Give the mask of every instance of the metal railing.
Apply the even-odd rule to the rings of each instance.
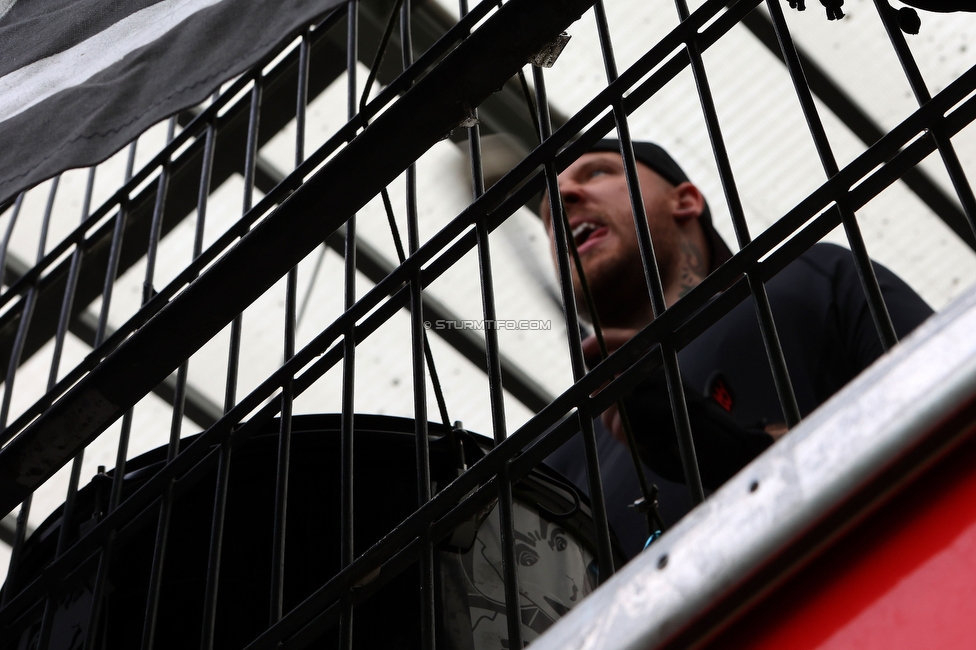
[[[6,287],[0,298],[0,349],[5,360],[0,461],[3,513],[20,507],[0,614],[4,638],[37,638],[38,647],[49,647],[59,604],[78,582],[90,582],[84,620],[85,647],[103,647],[111,635],[103,604],[127,542],[143,530],[152,531],[144,600],[137,603],[142,647],[157,645],[161,602],[167,602],[167,555],[175,552],[174,504],[197,485],[210,484],[204,597],[198,604],[201,648],[222,646],[221,605],[228,597],[220,558],[231,542],[225,529],[235,456],[250,438],[274,435],[273,541],[261,561],[268,567],[267,622],[245,647],[303,647],[327,636],[346,648],[356,645],[356,613],[382,585],[408,569],[419,573],[419,646],[433,648],[439,621],[434,550],[460,524],[497,499],[500,516],[509,642],[522,647],[513,522],[513,487],[579,430],[584,436],[600,580],[614,573],[614,565],[592,419],[634,388],[651,369],[665,368],[683,466],[694,504],[704,500],[676,353],[749,295],[754,300],[769,364],[788,426],[801,420],[764,283],[840,224],[844,227],[879,336],[887,350],[897,340],[856,219],[857,210],[901,178],[968,243],[974,243],[976,200],[950,139],[976,119],[976,68],[931,96],[885,0],[874,0],[920,108],[887,133],[868,120],[794,42],[779,2],[752,0],[707,0],[693,12],[677,0],[678,25],[623,71],[618,71],[603,0],[463,3],[453,26],[436,8],[397,3],[348,3],[214,95],[213,102],[169,120],[164,146],[138,170],[133,142],[123,182],[101,206],[91,206],[96,168],[89,170],[80,224],[53,246],[42,233],[34,265],[19,262],[8,249],[26,193],[7,209],[7,229],[0,253]],[[431,467],[431,441],[454,436],[424,320],[455,317],[425,290],[470,251],[476,252],[484,320],[498,319],[490,234],[544,189],[557,196],[556,174],[614,130],[633,186],[638,187],[629,116],[687,70],[691,73],[740,251],[681,300],[666,309],[646,219],[636,218],[655,321],[590,373],[584,367],[568,245],[556,218],[556,260],[574,385],[554,398],[500,349],[496,330],[488,327],[483,340],[464,330],[446,329],[444,340],[485,371],[494,448],[447,484]],[[827,179],[761,233],[750,232],[702,54],[743,23],[784,61]],[[371,453],[356,442],[363,418],[356,413],[357,346],[408,309],[413,392],[415,509],[363,547],[353,533],[373,514],[355,507],[354,467]],[[340,503],[327,517],[338,519],[341,548],[333,571],[298,601],[286,589],[294,455],[293,402],[334,367],[341,373],[341,415],[338,421]],[[532,67],[531,89],[522,66],[592,6],[604,59],[606,86],[570,118],[551,115],[544,69]],[[414,164],[430,147],[459,127],[467,134],[474,199],[451,222],[426,238],[421,235]],[[238,395],[243,312],[284,278],[286,284],[279,366],[247,394]],[[343,255],[342,313],[302,346],[296,339],[300,300],[297,268],[323,241]],[[46,560],[23,564],[33,493],[70,461],[72,468],[56,543]],[[166,450],[135,483],[127,466],[134,408],[151,392],[172,405]],[[121,420],[113,473],[98,473],[91,521],[72,529],[85,448]],[[308,103],[341,77],[347,82],[347,121],[317,150],[305,153]],[[188,361],[211,337],[229,331],[224,402],[220,406],[188,382]],[[479,124],[520,134],[530,153],[488,188],[481,170]],[[400,260],[392,264],[357,235],[356,213],[377,196],[383,200]],[[20,412],[10,410],[19,367],[52,340],[54,345],[45,392]],[[839,163],[826,134],[815,95],[835,109],[870,146],[846,165]],[[207,244],[206,221],[215,190],[237,174],[244,178],[240,218]],[[193,215],[183,268],[163,286],[154,276],[161,242]],[[143,273],[141,301],[114,327],[110,324],[114,292],[129,269]],[[260,156],[261,148],[295,121],[294,169],[283,175]],[[916,166],[936,150],[949,173],[959,205]],[[386,189],[403,173],[406,185],[406,245]],[[70,333],[92,349],[75,367],[62,371],[61,351]],[[537,414],[513,431],[506,418],[505,390]],[[429,424],[427,389],[430,379],[442,425]],[[41,231],[46,234],[59,184],[53,181]],[[184,417],[204,431],[186,444]],[[360,61],[371,66],[364,92],[358,80]],[[357,292],[357,272],[373,281],[369,291]],[[638,216],[644,206],[638,191],[631,199]],[[403,65],[389,67],[398,47]]]

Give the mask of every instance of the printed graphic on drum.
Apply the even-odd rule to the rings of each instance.
[[[153,501],[121,523],[107,553],[83,556],[64,583],[55,587],[49,602],[33,588],[42,582],[64,525],[70,548],[58,561],[71,557],[70,544],[84,545],[86,534],[106,518],[106,505],[112,482],[112,471],[98,475],[79,492],[67,524],[60,509],[47,519],[25,543],[14,601],[22,603],[23,615],[1,635],[0,650],[27,650],[39,642],[46,624],[50,650],[76,650],[95,637],[98,649],[117,650],[139,647],[145,632],[161,500]],[[214,648],[243,648],[264,632],[272,605],[272,569],[279,422],[275,419],[231,451],[214,630]],[[524,640],[531,641],[590,592],[597,582],[593,525],[586,499],[557,474],[541,465],[513,486],[517,568]],[[340,569],[341,510],[340,418],[337,414],[293,417],[284,568],[283,609],[288,613],[334,577]],[[506,647],[507,636],[497,508],[492,500],[435,546],[436,647],[440,650],[484,650]],[[155,623],[155,648],[199,647],[205,629],[204,606],[218,469],[216,446],[211,454],[175,483]],[[355,418],[354,550],[357,556],[390,533],[417,508],[414,420],[358,414]],[[391,563],[383,559],[367,581],[354,588],[354,648],[421,648],[420,570],[416,562],[394,570]],[[429,424],[432,491],[437,493],[491,449],[490,438]],[[127,461],[122,491],[123,500],[150,482],[167,463],[163,447]],[[303,633],[298,647],[330,648],[339,646],[339,607],[328,607]],[[97,597],[100,557],[105,557],[104,586]]]
[[[534,640],[596,587],[597,571],[594,554],[558,523],[546,519],[535,509],[516,500],[514,504],[515,556],[518,567],[519,590],[523,640],[527,642]],[[449,648],[483,650],[508,647],[508,637],[498,511],[496,506],[482,522],[470,548],[440,552],[440,566],[444,599],[444,625],[447,644]]]

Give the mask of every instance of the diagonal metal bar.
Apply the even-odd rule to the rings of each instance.
[[[202,138],[176,159],[171,166],[170,193],[162,225],[163,237],[195,209],[203,153]],[[258,135],[260,148],[294,117],[294,98],[297,81],[297,54],[287,56],[266,80],[269,100],[262,104],[261,123],[268,126]],[[51,270],[40,282],[34,322],[26,339],[23,360],[27,359],[54,336],[71,260],[66,259]],[[242,168],[248,116],[248,104],[246,95],[231,107],[218,122],[217,152],[212,173],[212,186],[216,188]],[[85,257],[79,277],[72,317],[77,317],[101,292],[112,236],[112,224],[108,223],[90,235],[85,243]],[[152,183],[129,203],[119,275],[145,257],[157,186]],[[309,80],[310,94],[315,97],[344,71],[344,50],[335,45],[338,38],[324,33],[313,46],[314,73]],[[14,307],[0,317],[0,358],[7,358],[19,323],[19,307]]]
[[[796,51],[810,90],[866,145],[871,146],[883,137],[886,131],[862,108],[839,85],[804,49],[796,45]],[[906,171],[902,180],[931,210],[971,248],[976,249],[976,239],[965,215],[956,201],[920,167]],[[785,64],[784,55],[778,43],[773,24],[767,15],[758,10],[750,13],[742,19],[742,24],[775,56]]]
[[[79,294],[72,311],[71,332],[90,345],[94,342],[94,326],[83,309],[100,290],[112,230],[110,226],[93,234],[87,242]],[[267,76],[268,85],[262,109],[261,145],[272,137],[291,120],[295,65],[291,54]],[[246,127],[246,96],[227,111],[219,123],[212,187],[218,187],[238,170],[243,153],[238,144]],[[54,334],[57,300],[67,276],[67,264],[53,269],[42,283],[31,331],[25,345],[24,360],[29,358]],[[171,181],[172,195],[166,210],[163,232],[168,232],[193,211],[193,203],[180,197],[191,197],[202,152],[194,146],[176,161]],[[336,30],[324,30],[310,47],[314,74],[310,79],[309,94],[314,98],[343,72],[343,35]],[[126,255],[120,264],[122,274],[144,254],[144,231],[154,197],[154,188],[132,200],[125,233]],[[482,119],[518,136],[521,123],[529,124],[511,83],[486,101]],[[536,413],[549,402],[551,395],[509,359],[502,357],[502,370],[505,389]],[[453,25],[452,19],[433,5],[424,3],[415,8],[414,21],[420,48],[424,50]],[[484,343],[470,331],[446,329],[439,332],[446,341],[472,363],[484,370]],[[205,430],[222,414],[219,406],[191,387],[187,395],[186,416]],[[376,283],[394,268],[376,250],[358,246],[357,269]],[[374,7],[368,4],[361,8],[363,38],[370,52],[383,27]],[[255,177],[256,186],[267,195],[285,176],[259,157]],[[0,318],[0,358],[11,344],[18,320],[16,307]],[[443,305],[424,295],[425,312],[432,319],[459,320]],[[30,267],[7,260],[5,277],[11,285],[28,271]],[[160,398],[171,402],[175,387],[168,379],[153,390]],[[193,111],[179,115],[180,126],[185,126],[196,116]],[[382,70],[380,79],[384,83],[391,81],[396,70]],[[341,254],[341,239],[328,238],[328,245]]]
[[[509,357],[500,353],[500,367],[504,389],[534,412],[538,412],[550,402],[553,396]],[[432,330],[476,367],[487,373],[485,342],[471,330],[456,328],[446,328]],[[376,285],[396,268],[380,251],[360,238],[356,243],[356,269]],[[423,310],[427,321],[447,321],[454,322],[462,319],[450,308],[429,294],[424,294],[422,298]],[[265,195],[286,178],[271,164],[259,158],[255,180],[256,185]],[[344,255],[344,230],[340,229],[326,238],[326,244],[338,254]]]
[[[221,408],[197,388],[187,385],[186,390],[186,400],[184,415],[202,429],[209,428],[222,414]],[[97,340],[98,317],[87,310],[75,315],[69,326],[69,331],[89,347],[95,347]],[[29,265],[12,254],[8,254],[5,261],[6,277],[15,282],[29,269]],[[176,392],[176,379],[171,375],[153,389],[154,394],[169,403],[173,403]],[[112,336],[113,330],[109,327],[104,336]]]
[[[481,26],[364,131],[225,255],[46,411],[0,453],[0,492],[5,496],[2,505],[18,503],[155,386],[273,284],[429,148],[465,119],[471,111],[521,68],[530,55],[540,50],[591,5],[588,0],[512,0]],[[392,152],[387,145],[396,140],[401,146]]]
[[[451,500],[457,500],[489,478],[518,451],[539,436],[643,353],[649,341],[660,340],[676,330],[683,319],[688,319],[762,257],[855,184],[857,188],[850,194],[856,209],[935,149],[930,139],[914,137],[931,121],[939,118],[976,89],[976,67],[967,72],[880,141],[819,188],[711,276],[614,355],[557,398],[539,414],[431,500],[431,505],[413,514],[399,529],[370,549],[344,572],[297,609],[307,611],[337,595],[334,586],[343,583],[343,590],[368,574],[379,555],[388,551],[392,554],[419,533],[416,523],[441,515]],[[286,373],[294,373],[296,368],[282,368],[248,399],[249,403],[226,422],[217,424],[71,548],[7,607],[0,611],[0,625],[5,625],[60,575],[105,544],[116,526],[152,501],[165,482],[192,468],[204,468],[209,446],[232,427],[237,418],[260,405]],[[493,229],[541,187],[541,176],[514,190],[517,180],[525,178],[546,156],[552,156],[564,140],[543,144],[506,178],[486,193],[495,195],[481,207],[489,213],[488,221]],[[431,249],[414,262],[421,264],[432,262],[428,269],[432,280],[474,245],[473,232],[451,247],[463,249],[455,257],[450,250],[433,262]],[[970,99],[945,117],[946,128],[952,136],[976,117],[976,100]],[[233,435],[241,438],[274,415],[275,405],[270,403],[265,421],[258,414]],[[521,456],[518,464],[527,467],[548,454],[532,453],[545,445],[537,445]],[[567,420],[553,431],[561,437],[549,450],[575,432],[573,421]],[[310,354],[320,355],[337,334],[326,332]],[[394,281],[403,280],[409,269],[398,269],[398,278],[389,279],[376,293],[389,294]],[[591,400],[597,410],[604,408],[621,393],[601,401],[605,390]],[[363,308],[350,312],[358,319],[377,303],[360,301]],[[798,249],[793,249],[769,275],[786,265]],[[452,231],[434,236],[450,242],[459,233]],[[834,228],[839,221],[836,217],[820,234]],[[735,298],[735,304],[746,296],[744,290]],[[437,249],[434,240],[424,248]],[[715,310],[710,324],[721,315]],[[816,234],[804,248],[821,237]],[[189,477],[180,480],[180,484],[190,484]],[[336,328],[350,319],[343,316]],[[402,308],[405,298],[392,308]],[[814,220],[818,222],[830,215],[824,214]],[[580,118],[583,127],[590,118]],[[472,207],[472,218],[480,211]],[[301,364],[311,360],[305,355]],[[626,373],[612,383],[625,379]]]

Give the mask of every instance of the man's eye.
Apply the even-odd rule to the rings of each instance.
[[[588,178],[592,178],[607,174],[609,172],[604,169],[594,169],[590,171]]]

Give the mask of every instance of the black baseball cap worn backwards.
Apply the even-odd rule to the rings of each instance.
[[[636,159],[657,173],[670,183],[676,186],[684,182],[690,182],[688,176],[666,150],[654,143],[643,141],[633,141],[632,145]],[[733,256],[730,249],[715,229],[712,223],[709,206],[706,202],[699,221],[710,247],[709,272],[713,271]],[[595,144],[590,150],[592,152],[609,151],[620,153],[620,142],[615,139],[603,139]]]

